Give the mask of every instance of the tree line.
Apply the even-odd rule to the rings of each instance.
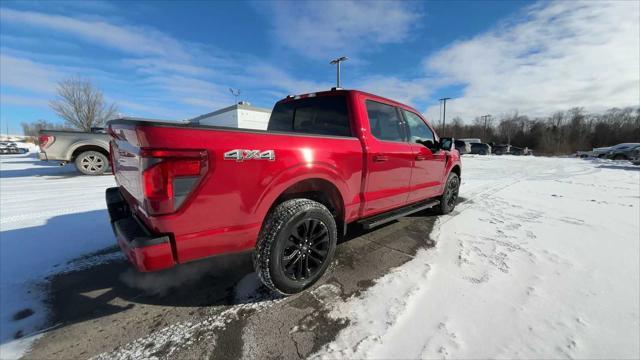
[[[564,111],[558,111],[547,117],[539,117],[533,118],[516,112],[496,119],[491,117],[478,117],[469,123],[465,123],[462,118],[457,117],[447,124],[444,130],[444,135],[456,138],[480,138],[484,143],[506,144],[533,149],[537,155],[552,155],[571,154],[581,150],[590,150],[595,147],[609,146],[626,142],[640,142],[640,107],[627,107],[625,108],[613,108],[601,113],[588,113],[582,108],[574,108]]]

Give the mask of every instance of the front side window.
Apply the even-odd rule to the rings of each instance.
[[[346,100],[345,96],[323,96],[319,97],[310,97],[276,104],[270,118],[268,126],[268,131],[281,131],[314,134],[336,136],[351,136]]]
[[[369,100],[366,100],[366,106],[372,135],[379,140],[396,141],[404,141],[404,136],[403,125],[396,108],[393,106]]]
[[[423,143],[427,141],[427,140],[432,142],[432,144],[435,144],[434,134],[431,130],[419,116],[411,112],[404,110],[402,110],[403,113],[408,125],[410,137],[410,142],[415,143]]]

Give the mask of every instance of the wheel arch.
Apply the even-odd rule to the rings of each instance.
[[[83,142],[74,144],[69,150],[68,153],[67,158],[72,161],[81,153],[87,151],[94,151],[99,152],[109,158],[109,152],[108,147],[106,148],[100,144]]]
[[[287,184],[280,190],[271,195],[268,202],[269,206],[263,204],[260,208],[259,212],[263,221],[274,208],[285,201],[296,198],[304,198],[319,202],[329,209],[335,220],[340,233],[343,229],[345,224],[345,203],[344,190],[340,190],[340,186],[326,177],[317,175],[294,180]]]
[[[452,167],[451,172],[455,173],[460,179],[461,177],[461,168],[458,163]]]

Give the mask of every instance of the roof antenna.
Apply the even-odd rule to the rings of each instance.
[[[339,89],[341,88],[340,83],[340,66],[341,62],[348,60],[348,57],[344,56],[343,56],[341,57],[340,57],[330,61],[330,65],[331,64],[337,65],[337,74],[336,72],[337,78],[337,85],[335,89]]]
[[[235,103],[238,104],[238,99],[240,95],[240,89],[235,89],[229,88],[229,90],[231,93],[235,98]]]

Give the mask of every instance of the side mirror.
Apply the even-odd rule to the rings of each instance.
[[[447,137],[443,137],[445,138],[440,138],[440,141],[439,148],[446,151],[450,151],[453,147],[453,142],[454,144],[453,138]]]
[[[437,152],[440,148],[439,149],[439,144],[434,143],[432,140],[416,140],[416,142],[424,146],[433,152]]]

